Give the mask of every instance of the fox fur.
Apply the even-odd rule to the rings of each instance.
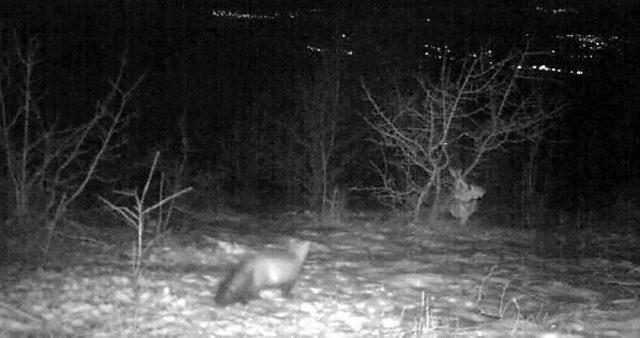
[[[449,171],[454,180],[454,185],[450,202],[449,203],[449,211],[452,216],[459,219],[460,225],[464,226],[467,222],[470,216],[476,212],[478,207],[478,201],[485,195],[485,189],[479,186],[467,182],[462,175],[461,169],[449,168]]]
[[[222,281],[219,285],[214,301],[219,305],[224,306],[236,303],[246,304],[253,299],[260,298],[260,291],[264,289],[280,288],[283,296],[290,297],[291,291],[298,279],[310,245],[310,241],[291,241],[289,245],[289,251],[264,252],[249,258],[234,267]]]

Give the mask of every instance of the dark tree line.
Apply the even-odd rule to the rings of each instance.
[[[178,122],[184,120],[189,141],[188,179],[199,183],[195,186],[223,201],[245,204],[291,203],[322,208],[335,187],[362,187],[376,184],[377,174],[368,169],[370,163],[382,160],[370,140],[375,133],[364,123],[361,115],[372,109],[361,87],[363,78],[372,90],[411,96],[415,74],[438,75],[443,61],[424,59],[425,41],[441,46],[448,45],[459,60],[469,51],[494,46],[497,53],[527,46],[522,36],[532,27],[545,27],[535,15],[524,26],[520,19],[532,9],[496,0],[490,3],[470,2],[389,3],[385,5],[363,5],[350,0],[299,4],[290,1],[265,6],[259,1],[225,7],[238,12],[257,12],[274,17],[254,20],[213,17],[211,2],[168,3],[119,1],[101,3],[74,1],[65,4],[15,1],[7,5],[6,17],[1,19],[4,36],[37,37],[43,61],[40,78],[42,96],[41,105],[49,111],[58,111],[69,126],[81,119],[97,93],[109,88],[106,79],[118,70],[118,58],[126,51],[132,78],[144,72],[147,76],[129,103],[134,113],[128,127],[125,147],[121,149],[122,167],[111,167],[106,170],[124,186],[139,180],[135,167],[157,149],[169,160],[180,157],[181,133]],[[551,143],[540,145],[536,161],[545,167],[535,173],[543,183],[535,187],[547,200],[576,201],[577,196],[611,192],[639,173],[632,163],[637,159],[634,112],[637,67],[629,62],[637,55],[637,40],[631,39],[624,52],[585,78],[542,82],[550,101],[563,94],[571,104],[550,136]],[[530,148],[520,144],[497,156],[476,177],[504,192],[519,194],[509,177],[518,177],[530,158]],[[607,30],[622,31],[630,27],[621,24]],[[352,195],[368,197],[367,193],[351,191]],[[543,47],[542,35],[536,42]]]

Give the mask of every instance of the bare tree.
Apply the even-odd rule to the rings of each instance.
[[[146,205],[147,199],[154,173],[156,169],[160,152],[156,153],[145,184],[141,194],[136,188],[130,191],[116,191],[116,193],[132,198],[134,203],[130,206],[118,206],[99,195],[100,200],[110,208],[124,218],[128,225],[134,228],[137,233],[136,244],[133,250],[132,261],[132,266],[135,277],[139,276],[143,251],[143,235],[147,225],[147,216],[156,209],[159,209],[168,202],[173,201],[179,196],[192,190],[191,186],[174,192],[170,196],[165,196],[161,193],[158,197],[159,201],[151,206]],[[160,220],[161,222],[168,221],[169,214],[159,213],[159,217],[168,217]],[[159,236],[157,236],[144,247],[150,248],[153,242]]]
[[[463,169],[458,177],[463,180],[495,151],[503,150],[508,143],[542,139],[549,126],[549,121],[557,117],[563,106],[547,107],[538,92],[532,89],[523,81],[522,70],[527,53],[513,53],[499,62],[494,62],[486,55],[467,60],[455,72],[455,65],[443,65],[436,81],[431,81],[425,76],[415,76],[416,90],[409,91],[396,88],[392,94],[387,93],[386,99],[376,98],[362,80],[364,92],[373,109],[363,117],[378,136],[372,140],[380,147],[383,155],[382,164],[372,164],[380,177],[382,185],[370,189],[382,200],[393,205],[410,203],[413,207],[414,217],[419,217],[423,203],[431,198],[433,215],[443,187],[442,171],[451,165]]]
[[[127,59],[123,56],[119,71],[115,79],[111,83],[111,89],[104,99],[97,102],[91,118],[84,122],[64,127],[59,126],[51,114],[45,114],[40,110],[37,83],[35,75],[36,67],[41,61],[36,57],[38,42],[31,38],[25,47],[16,42],[14,50],[6,50],[0,63],[0,113],[2,120],[1,138],[7,169],[7,174],[12,185],[15,198],[14,216],[18,224],[23,226],[27,224],[27,217],[38,215],[33,221],[43,220],[46,225],[46,239],[43,244],[43,254],[47,255],[57,225],[70,206],[84,191],[88,183],[98,175],[97,169],[99,164],[118,145],[112,141],[122,130],[126,123],[125,109],[134,90],[144,77],[139,77],[129,88],[121,88]],[[44,201],[40,201],[43,205],[36,206],[32,201],[36,195],[42,195]]]
[[[343,138],[345,115],[341,105],[341,76],[339,59],[335,58],[325,62],[323,69],[315,73],[311,81],[302,85],[299,95],[299,103],[296,114],[290,121],[280,123],[290,134],[301,149],[302,155],[295,166],[299,170],[296,174],[299,182],[308,195],[308,202],[311,207],[321,209],[322,213],[330,206],[331,194],[335,184],[336,175],[342,165],[341,161],[337,161],[337,155],[351,142],[352,138],[347,139]]]

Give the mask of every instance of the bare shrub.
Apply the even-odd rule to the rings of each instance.
[[[323,214],[332,208],[332,190],[336,183],[337,176],[340,172],[347,158],[340,156],[354,139],[347,131],[346,111],[344,105],[344,99],[341,95],[341,70],[340,59],[336,58],[325,60],[322,68],[311,76],[308,82],[302,83],[295,115],[288,121],[283,121],[279,123],[289,134],[297,145],[298,149],[291,152],[286,160],[289,169],[295,171],[293,175],[295,184],[300,185],[307,196],[307,203],[311,208],[319,210]]]
[[[347,199],[347,194],[345,190],[335,186],[330,196],[325,201],[326,206],[323,214],[322,215],[324,223],[330,224],[336,226],[340,226],[344,224],[345,219],[346,215]]]
[[[177,197],[192,190],[191,187],[172,192],[171,195],[165,197],[162,193],[159,196],[159,201],[150,206],[145,205],[147,198],[160,153],[158,151],[155,156],[142,192],[140,193],[135,189],[128,191],[116,191],[120,194],[133,199],[133,206],[119,206],[100,196],[101,201],[107,205],[112,210],[122,216],[129,226],[133,227],[137,231],[136,245],[134,246],[132,258],[132,268],[135,275],[138,276],[140,271],[143,248],[150,248],[154,240],[159,237],[154,237],[147,245],[143,245],[143,235],[148,223],[148,216],[155,210],[162,208],[166,203],[171,202]],[[171,207],[167,213],[159,213],[161,225],[165,220],[162,216],[170,217]]]
[[[142,75],[129,88],[123,88],[123,78],[127,57],[122,57],[118,75],[110,82],[111,89],[102,100],[98,100],[88,120],[64,126],[58,124],[55,114],[44,112],[39,104],[41,99],[35,68],[42,62],[37,57],[38,41],[32,38],[23,47],[16,38],[12,46],[1,46],[4,52],[0,57],[0,113],[2,121],[1,136],[7,175],[12,187],[14,205],[12,212],[16,224],[22,227],[43,222],[46,226],[46,237],[41,248],[46,258],[58,224],[70,206],[84,191],[90,181],[98,176],[98,166],[119,144],[116,135],[120,134],[127,122],[126,107],[134,90],[142,80]]]
[[[395,208],[411,204],[415,221],[420,216],[422,205],[429,200],[432,204],[432,215],[436,215],[436,209],[447,180],[442,175],[443,170],[451,165],[461,169],[458,178],[463,180],[493,153],[504,150],[507,144],[542,139],[549,128],[549,122],[557,117],[562,108],[561,105],[550,106],[545,103],[540,93],[523,78],[521,69],[528,54],[514,52],[499,62],[493,62],[486,54],[467,61],[456,70],[456,65],[444,64],[435,81],[422,74],[416,75],[413,90],[396,86],[394,90],[378,95],[368,88],[363,80],[361,84],[372,109],[363,115],[366,122],[375,132],[376,136],[372,141],[379,147],[383,161],[371,165],[380,178],[381,184],[369,188],[381,201]]]

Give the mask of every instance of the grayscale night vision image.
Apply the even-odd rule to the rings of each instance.
[[[640,2],[633,0],[175,0],[3,0],[0,4],[0,337],[640,337]]]

